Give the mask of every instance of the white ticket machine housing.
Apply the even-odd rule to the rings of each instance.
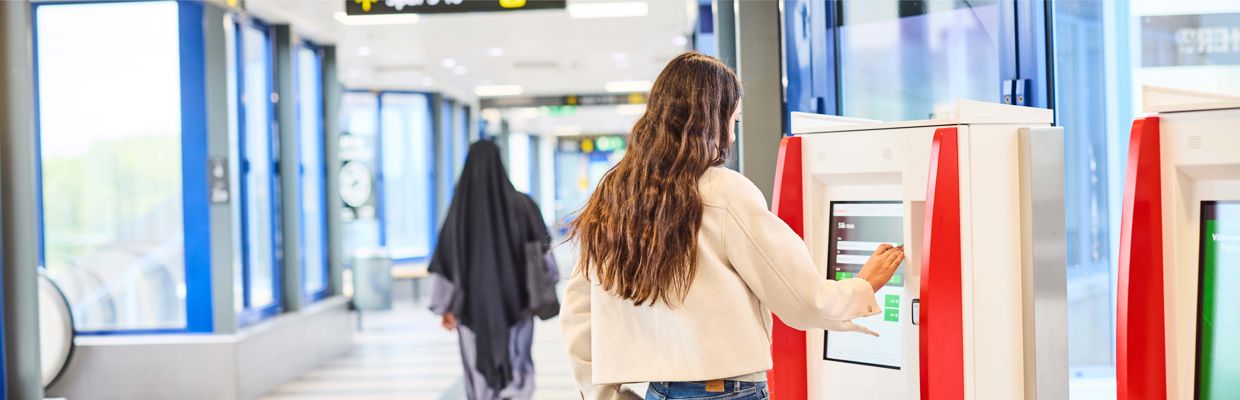
[[[1053,127],[1051,110],[961,100],[950,117],[911,122],[814,124],[784,141],[781,157],[774,203],[778,214],[801,232],[820,271],[830,279],[852,278],[879,243],[904,243],[907,258],[895,278],[877,294],[882,313],[856,320],[882,336],[816,331],[806,331],[803,357],[791,357],[775,336],[772,393],[783,398],[834,399],[974,399],[1067,398],[1067,379],[1062,130]],[[799,394],[789,374],[796,372],[795,362],[805,362],[805,391]],[[800,199],[799,216],[789,211],[792,196]],[[1039,376],[1045,369],[1059,372]]]
[[[1240,330],[1240,293],[1235,285],[1240,285],[1240,130],[1240,97],[1145,86],[1143,93],[1144,110],[1151,115],[1134,120],[1131,133],[1121,235],[1116,334],[1118,399],[1240,399],[1240,349],[1235,342]]]

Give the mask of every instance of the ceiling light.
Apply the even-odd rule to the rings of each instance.
[[[612,57],[615,62],[620,63],[627,62],[628,58],[626,53],[621,52],[617,52],[612,54]]]
[[[441,66],[444,68],[452,68],[456,65],[456,61],[454,59],[450,58],[446,58],[441,60]]]
[[[617,114],[626,116],[641,115],[645,113],[646,109],[646,104],[625,104],[616,106],[616,110]]]
[[[480,97],[488,97],[511,96],[519,95],[523,92],[523,88],[519,85],[486,85],[484,86],[479,86],[475,88],[475,94]]]
[[[684,46],[688,44],[688,40],[686,37],[682,36],[675,36],[673,39],[673,44],[676,46]]]
[[[362,46],[358,48],[358,54],[361,56],[369,56],[372,52],[371,48],[367,46]]]
[[[502,48],[498,47],[491,47],[487,49],[487,54],[492,57],[499,57],[503,56],[504,52]]]
[[[355,16],[347,15],[344,11],[334,13],[334,18],[340,23],[345,25],[354,26],[388,25],[407,24],[415,24],[419,22],[420,18],[418,14],[396,14],[374,15]]]
[[[464,66],[457,66],[453,68],[453,73],[457,75],[465,75],[467,72],[467,68]]]
[[[434,79],[430,77],[423,77],[420,82],[422,86],[426,86],[428,87],[433,85],[434,83]]]
[[[647,2],[606,2],[604,3],[570,3],[567,7],[570,14],[573,18],[604,18],[637,17],[646,16],[649,11]]]
[[[605,83],[605,88],[607,92],[612,93],[648,92],[653,84],[649,81],[614,81]]]

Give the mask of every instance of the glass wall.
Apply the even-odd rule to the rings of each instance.
[[[278,274],[280,241],[277,203],[278,195],[275,174],[275,159],[273,117],[271,48],[269,33],[264,26],[244,22],[238,25],[240,81],[240,152],[243,163],[241,172],[242,234],[244,309],[241,319],[243,324],[276,312],[279,306]]]
[[[997,0],[980,0],[969,2],[950,0],[907,1],[842,0],[839,4],[839,66],[842,116],[892,121],[926,119],[948,112],[956,99],[998,101],[1001,94],[999,48],[1000,8]]]
[[[378,169],[378,115],[379,111],[378,96],[372,92],[350,92],[343,94],[341,102],[340,154],[342,165],[339,173],[340,185],[338,196],[342,199],[343,209],[339,210],[343,222],[342,243],[346,259],[359,249],[379,246],[381,242],[378,215],[377,189],[379,185],[377,173]]]
[[[69,298],[77,329],[82,331],[183,329],[187,327],[186,259],[182,194],[182,122],[178,5],[173,2],[42,5],[36,8],[38,99],[44,265]],[[140,24],[116,23],[125,20],[141,20]]]
[[[380,96],[382,173],[381,195],[383,231],[384,235],[381,241],[390,251],[393,259],[400,260],[428,257],[433,229],[432,222],[434,192],[432,126],[430,99],[428,95],[413,93],[385,93]]]
[[[328,276],[327,247],[327,220],[325,182],[323,112],[321,56],[316,47],[306,44],[297,47],[297,103],[301,190],[300,201],[302,228],[301,236],[303,291],[308,298],[320,298],[326,293]]]
[[[603,176],[623,157],[627,148],[627,137],[618,136],[591,136],[559,138],[555,154],[555,213],[556,229],[562,236],[565,232],[566,224],[574,218],[574,214],[582,208]]]
[[[1224,94],[1240,93],[1240,47],[1235,47],[1235,26],[1240,26],[1240,3],[1228,0],[1188,0],[1171,2],[1158,0],[1135,0],[1127,1],[1071,1],[1053,2],[1056,107],[1059,124],[1065,127],[1068,210],[1068,282],[1070,363],[1073,399],[1106,399],[1115,397],[1115,298],[1118,239],[1130,128],[1133,119],[1142,114],[1142,86],[1151,85]]]

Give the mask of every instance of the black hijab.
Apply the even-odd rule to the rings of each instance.
[[[484,140],[475,143],[470,147],[464,168],[460,176],[428,270],[450,281],[455,285],[451,309],[460,323],[474,332],[476,337],[476,368],[492,389],[501,390],[512,378],[512,362],[509,356],[509,329],[528,316],[528,296],[525,284],[525,244],[530,241],[544,239],[532,237],[536,227],[531,227],[531,212],[539,213],[531,200],[513,187],[502,164],[499,148],[492,142]]]

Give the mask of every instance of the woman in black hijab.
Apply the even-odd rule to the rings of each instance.
[[[469,399],[530,399],[533,392],[533,365],[530,352],[533,326],[527,275],[527,245],[536,241],[543,250],[550,239],[536,204],[530,198],[513,187],[502,164],[499,147],[486,140],[474,143],[470,148],[429,267],[434,283],[431,310],[442,316],[445,329],[458,330],[466,376],[466,391]]]

